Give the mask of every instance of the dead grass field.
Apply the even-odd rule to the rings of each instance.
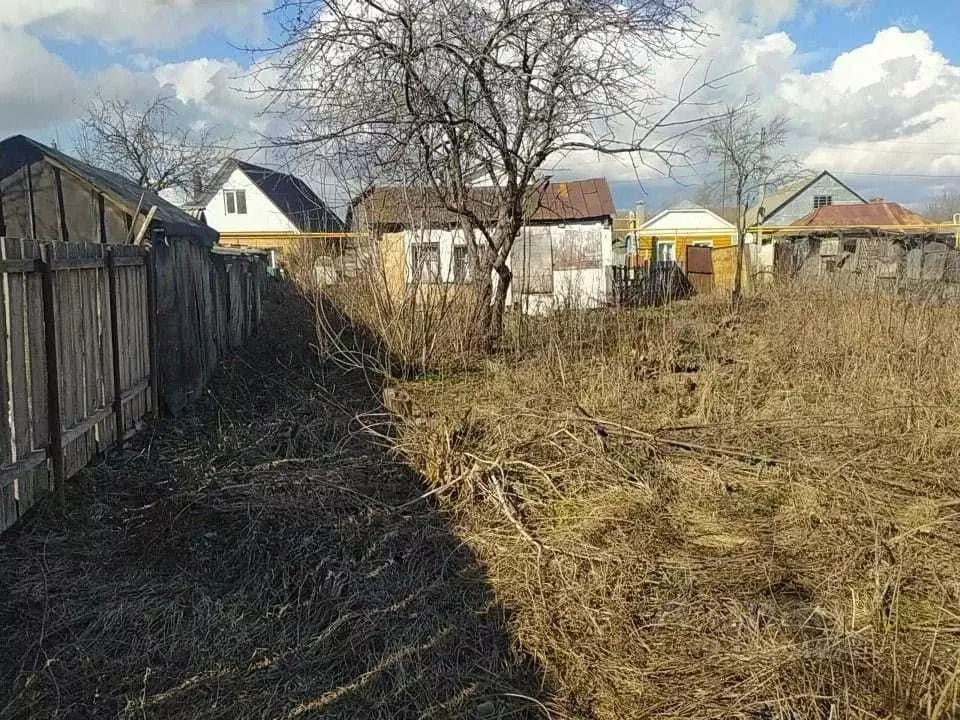
[[[364,376],[321,365],[307,343],[313,342],[309,311],[290,298],[268,313],[267,332],[247,353],[224,366],[205,398],[184,417],[163,420],[130,449],[94,468],[70,490],[65,522],[41,510],[0,540],[0,718],[210,719],[544,717],[536,698],[548,696],[539,667],[510,641],[508,616],[491,593],[484,569],[429,503],[416,501],[427,490],[422,479],[360,427],[384,422],[377,391]]]
[[[429,480],[441,509],[487,570],[496,599],[509,609],[515,645],[537,658],[553,691],[554,718],[740,718],[754,720],[921,718],[943,720],[960,716],[960,318],[956,308],[935,307],[921,300],[858,294],[818,284],[772,288],[733,313],[725,300],[701,298],[662,310],[560,315],[529,325],[515,352],[471,371],[402,383],[396,394],[400,448]]]

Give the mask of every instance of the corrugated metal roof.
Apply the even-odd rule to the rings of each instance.
[[[900,226],[913,227],[930,225],[925,219],[900,205],[892,202],[874,202],[865,204],[829,205],[816,210],[793,224],[795,226],[823,227],[879,227]]]
[[[5,177],[45,157],[57,163],[98,190],[109,195],[115,200],[122,203],[131,214],[138,212],[145,216],[153,205],[157,207],[153,222],[163,225],[168,235],[195,238],[211,244],[216,242],[218,235],[214,230],[155,193],[138,185],[134,182],[108,170],[92,166],[23,135],[15,135],[0,142],[0,177]]]
[[[354,224],[363,223],[373,226],[450,225],[459,222],[457,214],[446,209],[435,193],[423,187],[386,186],[374,188],[354,203],[352,214]],[[608,182],[603,177],[583,180],[564,181],[546,184],[530,197],[525,214],[528,222],[559,222],[613,217],[615,210]],[[470,209],[482,219],[490,221],[496,218],[499,202],[498,189],[493,187],[475,187],[470,190]]]

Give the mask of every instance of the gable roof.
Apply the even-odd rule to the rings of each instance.
[[[225,162],[212,181],[209,190],[193,204],[206,207],[227,182],[235,170],[239,169],[300,232],[338,232],[344,229],[343,222],[306,183],[296,176],[235,159],[230,159]]]
[[[355,201],[352,207],[353,221],[366,223],[372,226],[407,226],[423,223],[429,225],[454,225],[459,219],[457,214],[445,208],[440,198],[432,191],[424,187],[385,186],[373,188]],[[609,218],[613,217],[615,210],[609,186],[603,177],[583,180],[565,181],[544,184],[529,197],[525,213],[527,222],[557,222]],[[499,200],[498,188],[488,186],[478,186],[470,189],[469,198],[471,210],[483,219],[491,220],[495,218]]]
[[[23,135],[14,135],[0,142],[0,178],[5,178],[25,167],[46,158],[55,163],[122,205],[132,214],[146,215],[152,206],[158,207],[152,223],[164,226],[167,235],[192,238],[212,244],[218,240],[218,233],[151,190],[142,187],[130,180],[110,171],[90,165]]]
[[[823,171],[809,179],[802,179],[788,184],[778,189],[772,194],[765,197],[762,203],[757,204],[748,210],[747,216],[748,226],[756,225],[765,221],[810,187],[825,177],[828,177],[840,185],[864,203],[867,200],[828,171]],[[763,217],[759,217],[761,208],[764,210]]]
[[[708,208],[700,207],[685,201],[659,213],[641,226],[637,232],[641,233],[654,228],[671,215],[676,215],[689,218],[695,216],[699,216],[705,219],[707,223],[697,223],[679,224],[665,229],[688,230],[723,230],[732,231],[737,230],[735,226]]]
[[[917,214],[897,203],[889,202],[873,202],[864,204],[842,205],[830,205],[818,209],[792,224],[793,226],[850,228],[855,227],[901,227],[924,228],[932,225]]]

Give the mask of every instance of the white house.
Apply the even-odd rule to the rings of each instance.
[[[285,237],[322,232],[338,232],[343,230],[343,223],[304,181],[293,175],[237,160],[228,160],[220,170],[205,193],[191,204],[196,215],[202,214],[207,224],[219,231],[225,244],[238,244],[230,240],[250,240],[245,244],[268,247],[271,239],[281,246]]]
[[[544,184],[528,204],[527,220],[515,242],[508,262],[514,277],[507,303],[521,306],[525,311],[539,313],[562,304],[571,304],[581,307],[599,307],[611,300],[611,268],[613,264],[613,203],[608,184],[603,178]],[[390,244],[389,255],[400,253],[400,258],[384,260],[389,265],[402,265],[406,282],[458,283],[470,281],[467,243],[456,216],[443,208],[438,200],[422,189],[394,187],[373,189],[354,204],[353,219],[355,229],[368,230],[381,239],[383,248]],[[477,187],[471,200],[476,214],[490,216],[497,205],[493,188]],[[394,238],[401,238],[395,251],[391,243]],[[484,242],[477,231],[477,243]]]

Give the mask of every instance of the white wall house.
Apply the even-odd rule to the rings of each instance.
[[[527,312],[539,314],[561,306],[595,308],[605,306],[612,298],[611,268],[614,263],[612,222],[607,218],[593,221],[573,221],[551,224],[535,224],[524,226],[514,245],[508,264],[514,276],[507,300],[508,305],[517,305]],[[470,281],[470,266],[466,237],[460,229],[404,230],[405,263],[408,282],[428,282],[457,283]],[[482,244],[483,240],[478,231],[477,242]]]
[[[603,178],[545,184],[529,202],[528,220],[517,237],[508,261],[513,277],[507,303],[536,314],[564,304],[587,308],[600,307],[612,300],[613,224],[614,207],[608,184]],[[466,239],[457,225],[457,219],[424,191],[411,188],[376,188],[355,203],[353,216],[358,229],[378,233],[402,233],[406,281],[453,283],[469,281],[469,258]],[[496,205],[492,188],[477,187],[475,191],[478,212],[487,212]],[[478,232],[477,244],[485,242]]]
[[[236,167],[216,193],[209,199],[204,207],[207,224],[221,232],[284,232],[295,233],[299,230],[291,221],[243,171]]]
[[[193,206],[202,208],[207,223],[221,233],[304,233],[342,230],[343,224],[307,184],[295,176],[241,161],[232,160],[225,163],[207,191]]]

